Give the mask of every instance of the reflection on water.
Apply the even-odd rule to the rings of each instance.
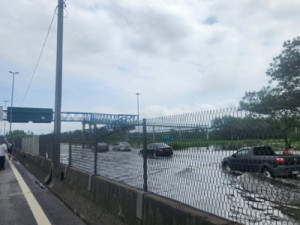
[[[268,179],[254,174],[226,173],[221,170],[220,163],[223,158],[233,153],[233,151],[216,151],[212,148],[191,148],[181,151],[176,151],[172,157],[163,157],[156,159],[149,158],[147,161],[148,165],[148,190],[157,194],[174,199],[210,213],[244,224],[299,224],[287,215],[292,215],[290,208],[298,210],[294,203],[300,202],[299,179],[294,179],[291,183],[289,179]],[[142,156],[138,154],[139,149],[134,149],[130,152],[121,152],[111,151],[97,154],[97,174],[139,188],[143,188],[143,161]],[[75,148],[72,148],[71,160],[71,165],[89,172],[94,172],[94,152],[90,149],[82,149],[79,145]],[[61,162],[68,164],[69,158],[68,145],[61,144]]]

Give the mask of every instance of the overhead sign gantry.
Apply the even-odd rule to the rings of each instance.
[[[61,122],[82,122],[88,124],[97,124],[122,126],[123,125],[136,125],[138,122],[138,115],[124,114],[110,114],[98,113],[76,112],[61,112]],[[8,107],[6,111],[2,111],[7,115],[3,119],[13,123],[26,123],[30,122],[37,123],[51,123],[54,119],[54,114],[53,109],[49,108],[39,108],[17,107]]]

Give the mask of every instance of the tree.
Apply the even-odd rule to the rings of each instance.
[[[10,132],[8,136],[8,139],[11,140],[16,141],[14,140],[20,139],[25,137],[29,137],[33,136],[33,133],[31,132],[26,133],[25,131],[21,130],[14,130]]]
[[[240,108],[251,112],[253,117],[262,118],[276,126],[282,132],[286,147],[288,146],[288,138],[287,136],[288,132],[291,128],[299,126],[300,98],[300,38],[298,37],[291,41],[289,40],[284,42],[282,51],[280,55],[274,58],[272,64],[271,62],[270,67],[265,73],[270,77],[269,84],[274,84],[272,86],[263,87],[259,92],[247,92],[240,102]]]
[[[269,124],[265,123],[265,121],[259,118],[255,118],[248,116],[241,118],[229,116],[226,116],[221,118],[217,118],[212,121],[212,129],[213,135],[219,139],[228,140],[235,140],[251,138],[269,138],[271,135],[272,130],[272,135],[277,134],[275,129]]]

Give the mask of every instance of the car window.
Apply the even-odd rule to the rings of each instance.
[[[167,144],[163,143],[158,143],[157,146],[159,148],[164,148],[169,147]]]
[[[153,143],[153,148],[158,148],[159,147],[157,143],[155,143],[154,145]]]
[[[164,143],[151,143],[153,144],[149,144],[147,145],[147,149],[151,149],[164,148],[171,147]]]
[[[154,147],[154,145],[153,144],[149,144],[147,147],[147,149],[153,149]]]
[[[254,150],[254,154],[257,155],[275,155],[275,152],[271,149],[273,148],[266,146],[262,146],[264,147],[255,147]]]
[[[131,145],[127,142],[121,142],[123,143],[119,143],[122,144],[124,146],[129,146]]]
[[[241,156],[248,155],[250,150],[251,149],[243,149],[239,151],[236,153],[236,155]]]

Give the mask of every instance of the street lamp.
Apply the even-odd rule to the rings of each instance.
[[[135,93],[137,97],[137,105],[138,119],[138,137],[139,135],[139,95],[142,93],[137,93],[139,92]]]
[[[14,85],[14,77],[17,73],[18,74],[20,73],[18,72],[9,71],[9,74],[10,72],[13,76],[12,77],[12,90],[11,99],[11,103],[10,118],[10,126],[9,133],[11,133],[12,125],[12,112],[13,108],[12,110],[13,105],[13,101]]]
[[[138,119],[138,123],[139,121],[139,95],[142,93],[135,93],[137,96],[137,105]]]
[[[3,100],[4,104],[4,110],[6,110],[6,114],[7,116],[7,106],[6,108],[8,100]],[[6,121],[2,122],[4,123],[4,136],[6,133]],[[6,117],[6,118],[7,118],[8,117]]]

